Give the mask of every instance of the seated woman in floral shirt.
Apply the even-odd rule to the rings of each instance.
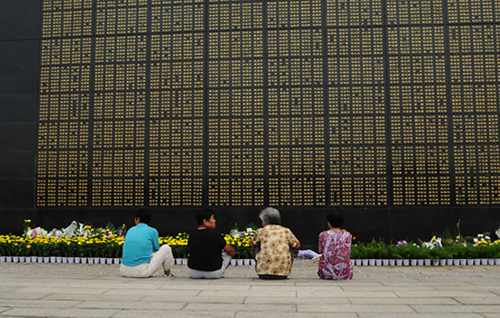
[[[254,256],[256,260],[256,271],[259,277],[263,279],[285,279],[291,274],[292,260],[291,248],[300,248],[300,241],[295,237],[291,230],[280,225],[281,220],[279,211],[271,206],[261,211],[259,218],[261,219],[263,228],[257,230],[253,238],[249,242],[250,246],[255,246],[254,251]],[[257,247],[260,247],[260,251],[258,251]]]
[[[350,259],[352,236],[349,232],[340,229],[344,220],[342,216],[335,210],[331,210],[327,217],[328,225],[331,229],[329,230],[321,232],[319,236],[319,253],[323,255],[320,259],[319,264],[318,276],[323,279],[342,280],[352,279],[353,275],[353,265]]]

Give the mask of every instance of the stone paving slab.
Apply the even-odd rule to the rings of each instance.
[[[485,316],[478,314],[472,314],[468,313],[464,314],[458,313],[444,313],[446,314],[440,313],[422,314],[416,313],[412,314],[392,313],[359,313],[358,316],[360,318],[484,318]],[[496,317],[490,317],[493,318],[498,318]]]
[[[89,301],[81,302],[75,305],[75,309],[78,308],[97,309],[95,308],[119,309],[126,310],[124,309],[139,310],[176,311],[182,310],[187,304],[187,298],[182,302],[160,301],[154,302],[150,302],[138,301],[134,302],[128,301]]]
[[[30,300],[24,299],[0,299],[0,307],[35,307],[40,308],[44,307],[55,308],[69,308],[73,307],[82,301],[77,300],[71,301],[62,300],[64,301],[54,300],[34,300],[28,299]]]
[[[461,298],[463,297],[459,297],[454,299],[461,304],[468,305],[500,305],[498,301],[500,299],[491,297],[489,298],[473,297]],[[500,316],[500,311],[499,314]]]
[[[440,305],[432,305],[434,306],[426,305],[413,305],[412,308],[418,313],[467,313],[467,312],[474,313],[500,313],[500,305],[464,305],[460,306]]]
[[[258,296],[256,297],[245,297],[244,302],[246,304],[296,304],[294,305],[303,304],[311,304],[311,303],[323,305],[326,304],[332,304],[332,298],[328,297],[317,298],[303,297],[293,297],[295,298],[276,296],[272,296],[264,297]],[[349,305],[352,303],[350,299],[344,298],[336,297],[334,301],[335,305]]]
[[[298,312],[322,312],[357,313],[415,313],[408,305],[395,305],[391,304],[383,305],[339,305],[335,303],[335,304],[322,305],[318,304],[298,305]]]
[[[214,295],[218,297],[225,297],[234,295],[236,293],[243,296],[247,297],[254,296],[274,296],[278,294],[281,297],[288,297],[292,298],[297,297],[297,293],[294,291],[286,291],[280,290],[274,291],[271,289],[266,291],[242,291],[232,292],[229,290],[205,290],[201,291],[200,296],[209,296]]]
[[[231,318],[235,317],[235,312],[195,312],[183,311],[181,313],[174,311],[170,312],[160,311],[139,311],[130,310],[126,311],[121,311],[112,318],[149,318],[156,317],[179,318],[177,317],[186,318]],[[263,313],[258,313],[261,315]]]
[[[112,317],[118,313],[118,310],[98,309],[86,309],[64,308],[47,308],[25,307],[13,307],[13,308],[4,312],[0,314],[0,317],[4,317],[5,315],[15,317],[81,317],[92,317],[101,318]]]
[[[167,300],[169,296],[179,296],[190,297],[190,296],[194,297],[199,295],[202,291],[202,289],[196,290],[190,290],[176,289],[176,285],[172,284],[171,289],[158,291],[159,290],[137,290],[133,288],[133,286],[128,287],[128,289],[110,289],[104,296],[111,296],[111,295],[115,296],[119,295],[123,298],[127,298],[130,295],[134,295],[141,294],[145,296],[148,295],[157,295],[162,297]]]
[[[89,301],[123,301],[123,295],[98,294],[90,294],[68,293],[55,293],[44,296],[44,300],[68,300]],[[138,294],[136,290],[136,294],[127,294],[127,301],[132,302],[137,302],[146,297],[143,294],[139,293]]]
[[[217,296],[206,296],[198,295],[195,297],[190,297],[189,300],[190,303],[196,303],[225,304],[229,303],[230,304],[243,304],[248,297],[238,296],[236,292],[234,296],[219,297]],[[169,295],[167,299],[165,296],[159,295],[147,295],[140,301],[149,302],[161,302],[165,301],[174,302],[186,302],[186,295]]]
[[[317,263],[298,259],[294,264],[293,273],[288,280],[272,281],[258,279],[252,266],[235,266],[228,269],[224,278],[217,280],[197,280],[188,278],[186,266],[176,265],[173,270],[177,277],[164,277],[160,275],[145,279],[133,279],[120,277],[117,265],[77,264],[0,263],[0,318],[16,317],[175,317],[260,318],[264,316],[290,318],[338,318],[406,318],[500,318],[500,266],[386,267],[355,267],[353,281],[327,281],[316,278]]]
[[[415,291],[411,290],[405,291],[395,291],[394,293],[398,297],[404,297],[402,298],[411,297],[448,297],[452,298],[461,297],[493,297],[498,299],[498,295],[493,294],[487,290],[473,290],[467,289],[463,290],[460,285],[455,287],[457,288],[450,290],[436,290],[432,292],[422,291]]]
[[[378,297],[371,297],[367,298],[349,298],[349,301],[354,305],[394,305],[398,304],[415,305],[421,304],[430,305],[458,305],[461,303],[452,298],[442,297],[436,297],[404,298],[394,297],[390,298]]]
[[[9,293],[0,293],[0,299],[23,299],[38,300],[48,295],[45,293],[23,293],[22,295],[18,294],[16,290],[14,289]]]
[[[289,312],[297,312],[297,305],[279,304],[236,304],[228,303],[224,304],[218,303],[213,304],[209,303],[188,303],[184,309],[187,311],[216,312],[260,312],[265,317],[265,313],[269,313],[278,312],[282,313]]]
[[[310,312],[304,313],[284,313],[274,312],[267,317],[280,318],[358,318],[358,315],[355,313],[311,313]],[[262,313],[244,312],[238,312],[234,318],[263,318]]]

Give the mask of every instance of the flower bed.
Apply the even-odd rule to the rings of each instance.
[[[455,241],[445,245],[432,244],[433,240],[429,243],[423,242],[420,244],[409,242],[401,241],[396,244],[386,244],[382,241],[373,240],[368,244],[358,244],[352,246],[351,258],[357,266],[399,266],[446,265],[500,265],[500,240],[492,242],[486,240],[475,243],[468,243],[465,241]]]
[[[10,261],[17,262],[52,262],[116,264],[120,261],[124,241],[125,230],[124,226],[118,229],[109,224],[105,229],[101,228],[97,229],[75,222],[65,229],[48,232],[39,228],[32,230],[29,226],[30,220],[25,220],[25,235],[21,236],[13,235],[0,235],[0,262]],[[455,239],[443,239],[434,237],[430,242],[421,242],[417,244],[412,242],[400,241],[395,244],[387,244],[382,240],[373,240],[369,243],[353,243],[351,250],[351,258],[357,266],[424,265],[500,265],[500,240],[492,242],[488,235],[479,234],[476,238],[465,238],[458,234]],[[236,253],[234,265],[247,264],[253,264],[249,242],[254,232],[250,227],[245,231],[236,230],[224,236],[227,243],[234,247]],[[184,264],[187,257],[187,245],[190,234],[184,233],[179,233],[175,236],[164,236],[159,238],[160,245],[166,244],[170,245],[177,264]]]
[[[49,232],[40,228],[31,229],[29,220],[25,220],[23,236],[11,235],[0,235],[0,261],[45,262],[60,262],[115,263],[122,257],[122,246],[124,242],[126,230],[124,225],[120,228],[115,228],[111,223],[104,228],[96,228],[73,221],[67,228],[59,230],[54,229]],[[225,235],[225,240],[234,247],[237,253],[235,259],[251,259],[251,249],[248,243],[254,231],[244,232],[239,232]],[[175,236],[167,236],[159,237],[160,245],[167,244],[172,247],[173,256],[178,261],[187,258],[187,246],[189,234],[185,233],[179,233]]]
[[[29,237],[13,235],[0,235],[0,256],[43,257],[48,257],[52,256],[59,257],[100,258],[121,258],[122,248],[124,241],[124,237],[117,236],[112,234],[107,236],[96,234],[86,237],[42,237],[38,236],[34,237]],[[160,245],[167,244],[171,246],[173,254],[175,258],[187,258],[187,248],[188,234],[184,233],[180,233],[175,237],[171,236],[159,237]],[[251,249],[248,243],[250,237],[244,237],[236,238],[226,235],[225,240],[234,247],[237,252],[236,258],[243,259],[247,259],[251,257]]]

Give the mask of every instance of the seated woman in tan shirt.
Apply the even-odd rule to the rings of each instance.
[[[291,252],[291,248],[300,248],[300,241],[295,237],[291,230],[280,225],[281,219],[279,211],[271,206],[261,211],[259,218],[261,219],[263,228],[257,230],[253,238],[249,242],[250,246],[260,247],[260,251],[254,248],[254,256],[256,260],[256,271],[259,277],[263,279],[286,279],[291,273],[293,257]]]

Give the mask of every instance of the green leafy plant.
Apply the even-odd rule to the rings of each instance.
[[[430,257],[432,260],[443,259],[448,259],[452,258],[452,254],[449,248],[443,247],[436,247],[432,249],[430,249],[429,259]]]
[[[188,249],[187,245],[173,245],[175,246],[171,246],[173,255],[176,258],[187,258],[188,253]]]

